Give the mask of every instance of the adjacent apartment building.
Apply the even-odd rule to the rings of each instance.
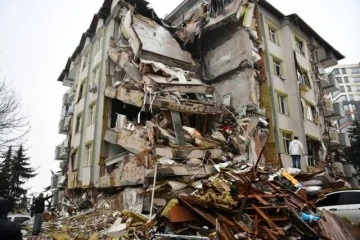
[[[89,28],[82,36],[79,43],[57,80],[70,89],[64,94],[62,113],[59,125],[59,132],[67,137],[56,149],[55,159],[62,161],[62,171],[56,186],[61,192],[63,188],[73,189],[100,188],[135,185],[145,183],[144,175],[153,176],[155,169],[149,170],[149,166],[155,156],[177,159],[200,158],[206,153],[201,149],[176,148],[172,143],[170,148],[163,147],[164,141],[155,141],[158,134],[166,136],[167,140],[178,145],[185,145],[179,125],[197,127],[204,135],[213,122],[208,122],[227,112],[224,108],[233,109],[237,113],[252,111],[264,116],[269,124],[265,158],[267,162],[275,167],[292,165],[288,150],[289,143],[296,135],[303,142],[308,158],[303,157],[301,164],[304,171],[327,158],[331,149],[349,145],[348,134],[339,132],[334,123],[344,115],[341,104],[332,102],[331,93],[339,89],[334,75],[328,76],[324,69],[336,65],[344,56],[319,35],[297,14],[285,15],[265,0],[252,1],[248,0],[205,1],[185,0],[163,20],[159,19],[143,0],[105,0],[99,11],[92,20]],[[221,149],[207,147],[213,157],[221,157]],[[172,170],[172,174],[183,174],[190,169]],[[244,142],[252,138],[252,132],[240,138]],[[171,130],[165,131],[170,121],[174,124]],[[157,119],[156,130],[152,119]],[[144,155],[144,149],[152,154]]]
[[[332,68],[330,74],[334,75],[339,86],[339,90],[332,93],[332,98],[334,102],[337,102],[342,104],[346,117],[339,120],[339,126],[342,131],[346,132],[352,123],[356,119],[360,120],[360,111],[359,113],[360,105],[360,64],[346,64],[342,65],[337,65]]]

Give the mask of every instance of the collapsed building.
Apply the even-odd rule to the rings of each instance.
[[[200,185],[199,181],[216,175],[224,169],[231,169],[239,173],[250,166],[265,166],[269,170],[292,166],[287,146],[295,135],[304,143],[308,157],[301,160],[302,170],[306,172],[322,167],[332,147],[349,146],[349,140],[346,134],[337,132],[332,122],[341,116],[341,106],[331,104],[327,94],[338,89],[333,78],[328,76],[323,69],[334,65],[344,56],[322,38],[296,14],[285,16],[265,0],[184,1],[164,19],[160,19],[144,0],[105,0],[58,78],[69,90],[64,94],[62,116],[58,132],[66,134],[66,139],[56,149],[56,159],[61,160],[62,171],[52,185],[58,192],[55,203],[60,202],[64,195],[86,192],[90,196],[95,196],[97,192],[117,188],[123,195],[123,209],[131,209],[139,213],[152,213],[153,209],[165,207],[181,191],[189,194]],[[225,179],[221,178],[220,188],[231,202],[229,181],[242,178],[229,173]],[[197,201],[189,197],[181,196],[182,202]],[[249,177],[243,176],[243,184],[249,184]],[[216,225],[215,219],[206,219]]]

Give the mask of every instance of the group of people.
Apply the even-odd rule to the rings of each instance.
[[[22,240],[22,235],[19,224],[12,222],[8,221],[8,214],[10,210],[10,202],[6,199],[0,196],[0,239],[13,240]],[[43,215],[45,208],[45,201],[53,197],[54,196],[48,196],[46,197],[41,193],[34,201],[31,208],[31,213],[34,217],[33,229],[32,230],[32,235],[38,235],[41,230],[43,219]]]

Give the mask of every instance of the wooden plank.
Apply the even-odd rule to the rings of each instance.
[[[177,142],[178,145],[183,146],[185,145],[185,141],[183,132],[181,120],[179,112],[175,112],[171,111],[171,115],[174,129]]]
[[[264,226],[262,228],[267,232],[269,237],[273,240],[277,240],[277,238],[268,227]]]
[[[260,196],[256,194],[255,193],[255,197],[258,201],[264,205],[268,206],[271,205],[267,202]]]
[[[252,234],[252,230],[247,227],[242,221],[237,221],[237,220],[233,218],[234,223],[241,229],[246,232],[250,234]]]
[[[272,221],[271,220],[262,210],[253,204],[251,205],[256,212],[266,221],[269,225],[270,226],[273,228],[278,228],[278,226]]]
[[[259,194],[257,195],[261,197],[262,198],[280,198],[280,197],[282,198],[289,197],[289,194]],[[239,194],[237,197],[241,199],[246,197],[245,196],[244,194],[243,194]],[[249,193],[248,198],[255,198],[255,194],[250,194]]]

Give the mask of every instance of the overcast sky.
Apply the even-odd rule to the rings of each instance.
[[[28,182],[26,186],[31,187],[30,192],[38,192],[50,184],[51,173],[50,169],[57,170],[58,162],[54,160],[55,146],[65,139],[65,135],[57,135],[62,102],[62,95],[68,89],[56,81],[68,58],[73,52],[80,40],[81,35],[89,26],[93,16],[99,9],[103,1],[97,0],[0,0],[0,52],[0,79],[6,75],[7,80],[19,93],[22,99],[24,112],[30,115],[31,129],[26,146],[33,166],[37,168],[38,176]],[[360,63],[360,49],[359,45],[360,33],[358,26],[360,22],[360,1],[356,0],[343,1],[339,0],[268,0],[272,4],[285,14],[297,13],[316,31],[335,48],[347,57],[339,63]],[[160,17],[163,17],[179,4],[182,0],[150,0],[151,5]]]

